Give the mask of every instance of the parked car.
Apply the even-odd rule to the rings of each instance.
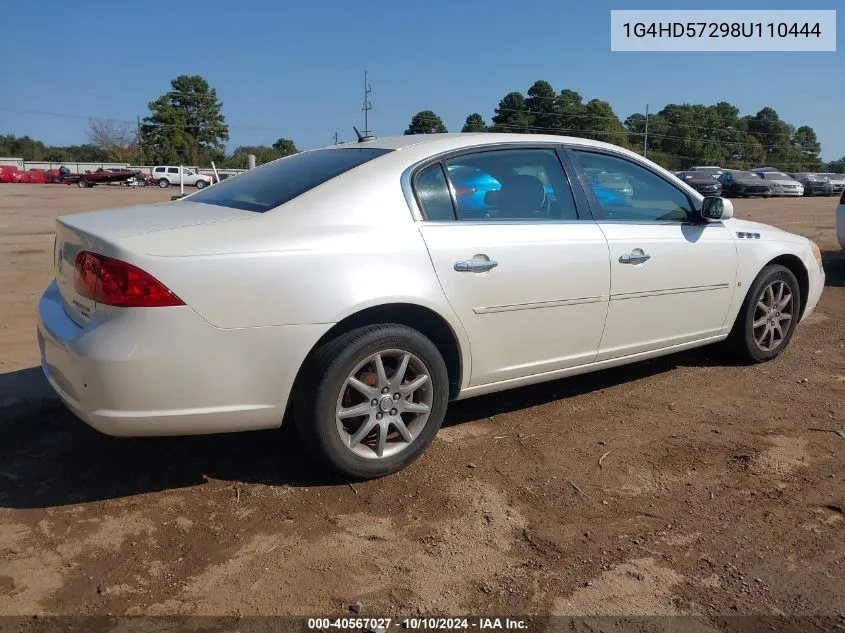
[[[749,197],[753,196],[768,197],[772,196],[772,189],[770,183],[764,181],[755,173],[746,171],[734,170],[727,170],[718,178],[722,185],[722,191],[724,196],[729,197]]]
[[[832,195],[833,187],[829,179],[826,175],[815,173],[801,172],[788,174],[803,186],[804,194],[806,196],[821,195],[825,196]]]
[[[418,457],[437,434],[450,401],[606,368],[722,341],[735,354],[751,364],[773,359],[787,347],[798,324],[813,312],[825,284],[819,248],[807,238],[766,225],[734,218],[731,200],[703,196],[663,168],[629,150],[593,140],[546,135],[446,134],[377,138],[302,152],[263,165],[177,201],[58,217],[53,261],[55,276],[39,301],[37,336],[43,371],[55,391],[76,415],[101,432],[122,436],[199,434],[279,427],[284,418],[293,420],[310,451],[350,479],[376,477],[400,470]],[[460,218],[450,176],[457,166],[484,170],[500,183],[496,209],[487,218]],[[630,183],[632,194],[603,203],[587,170]],[[552,188],[555,202],[548,205],[544,182]]]
[[[772,188],[772,194],[776,196],[804,196],[804,188],[800,183],[785,173],[776,171],[766,171],[764,172],[757,172],[758,177],[765,180]]]
[[[722,185],[720,181],[714,178],[706,172],[698,171],[681,171],[675,173],[676,176],[695,189],[701,194],[715,196],[721,196],[722,189]]]
[[[707,174],[714,178],[717,178],[723,174],[726,170],[720,167],[716,166],[694,166],[686,169],[685,171],[706,173]]]
[[[180,178],[180,166],[155,166],[152,171],[153,177],[160,187],[165,188],[172,185],[176,186],[183,182],[185,186],[194,186],[200,189],[212,184],[213,180],[210,176],[200,174],[191,169],[186,167],[181,167],[182,173]]]
[[[827,173],[821,174],[828,178],[831,184],[831,191],[832,195],[841,195],[845,190],[845,174],[833,173]]]
[[[842,192],[837,208],[836,213],[837,238],[841,248],[845,251],[845,191]]]

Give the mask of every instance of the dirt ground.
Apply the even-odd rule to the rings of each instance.
[[[818,310],[798,330],[789,349],[775,362],[754,366],[732,366],[713,348],[452,404],[445,427],[420,461],[395,476],[353,486],[330,477],[304,453],[293,430],[193,438],[115,439],[94,432],[46,396],[34,335],[37,298],[49,281],[55,215],[168,199],[174,190],[80,189],[60,186],[0,185],[0,464],[0,614],[348,615],[351,602],[361,601],[361,615],[395,617],[420,614],[697,615],[710,617],[740,614],[845,616],[845,440],[829,430],[845,428],[845,259],[834,239],[835,198],[737,200],[737,216],[773,224],[815,239],[824,251],[827,285]]]

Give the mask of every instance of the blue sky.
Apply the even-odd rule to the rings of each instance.
[[[27,134],[54,146],[87,142],[87,117],[131,120],[147,114],[147,103],[167,90],[171,79],[180,74],[202,74],[217,91],[230,127],[230,146],[271,143],[279,137],[292,138],[300,149],[331,144],[336,130],[344,141],[354,137],[351,125],[362,127],[362,73],[368,69],[373,90],[370,128],[378,135],[402,134],[414,112],[430,108],[442,117],[450,131],[459,131],[467,114],[478,111],[489,120],[499,99],[510,90],[526,91],[536,79],[547,79],[555,89],[572,88],[585,97],[607,99],[622,119],[633,112],[656,111],[668,103],[734,103],[745,115],[771,105],[788,123],[812,125],[823,145],[822,157],[829,160],[845,156],[845,55],[841,39],[836,53],[610,53],[610,8],[796,9],[804,5],[793,0],[753,0],[682,4],[677,1],[533,0],[527,3],[499,0],[428,0],[424,2],[368,0],[256,1],[143,2],[124,9],[96,10],[101,4],[42,0],[37,3],[5,2],[0,25],[0,133]],[[840,9],[836,19],[841,34],[845,9],[840,0],[817,0],[805,9]]]

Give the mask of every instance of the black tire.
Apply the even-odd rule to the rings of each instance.
[[[170,181],[165,178],[160,178],[157,182],[158,186],[161,188],[168,188],[170,185]]]
[[[83,179],[81,179],[77,182],[77,186],[80,188],[87,188],[89,185],[87,181]]]
[[[749,288],[731,332],[726,342],[729,350],[740,361],[751,363],[762,363],[776,358],[789,344],[800,316],[803,303],[798,282],[793,272],[781,265],[767,265],[758,275]],[[792,317],[780,342],[770,349],[765,349],[758,343],[753,326],[758,303],[765,289],[772,284],[781,280],[788,286],[793,298],[790,310]]]
[[[434,344],[418,331],[400,324],[382,324],[362,327],[343,334],[325,344],[312,355],[303,368],[293,399],[293,412],[299,432],[309,450],[330,467],[348,478],[369,479],[384,476],[401,470],[418,458],[434,438],[443,422],[448,402],[449,384],[445,362]],[[411,353],[422,362],[430,378],[431,386],[431,403],[427,420],[414,438],[403,450],[389,457],[361,457],[345,444],[337,425],[336,407],[349,377],[358,365],[370,356],[379,352],[396,349]]]
[[[197,180],[195,184],[196,188],[200,190],[207,186],[207,182],[203,180]]]

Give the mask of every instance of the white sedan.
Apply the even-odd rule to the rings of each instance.
[[[770,185],[775,196],[804,196],[804,188],[802,184],[790,176],[784,173],[775,171],[766,171],[764,172],[757,172],[758,176],[763,179]]]
[[[54,389],[77,416],[101,432],[121,436],[199,434],[279,427],[284,419],[294,419],[307,445],[330,466],[353,478],[374,477],[397,471],[417,458],[438,432],[450,401],[606,368],[722,341],[748,363],[770,360],[785,350],[797,324],[816,307],[825,281],[818,247],[808,239],[768,226],[733,218],[730,200],[705,198],[661,167],[626,149],[590,140],[542,135],[446,134],[373,139],[299,153],[270,163],[174,202],[59,217],[56,230],[55,277],[39,302],[38,338],[43,371]],[[609,178],[630,184],[627,195],[604,184]]]

